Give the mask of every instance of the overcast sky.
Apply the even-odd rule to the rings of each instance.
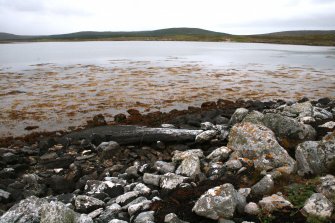
[[[148,30],[175,27],[194,27],[235,34],[253,34],[287,30],[326,29],[335,29],[335,0],[0,0],[0,32],[29,35],[44,34],[56,34],[80,31],[125,31]]]

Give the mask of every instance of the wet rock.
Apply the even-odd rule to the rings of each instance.
[[[264,117],[265,116],[261,113],[257,111],[252,111],[250,112],[246,115],[242,121],[243,122],[249,122],[255,124],[262,124],[262,120]]]
[[[249,123],[241,123],[235,125],[231,130],[227,147],[234,151],[230,157],[233,159],[241,158],[245,158],[252,161],[256,169],[268,171],[278,168],[283,172],[288,173],[294,172],[295,168],[295,162],[289,155],[286,150],[281,147],[276,140],[275,136],[271,130],[261,125]]]
[[[159,172],[163,174],[168,173],[172,173],[176,170],[175,169],[176,164],[171,162],[157,161],[156,160],[154,167]]]
[[[189,157],[185,158],[177,169],[176,172],[176,174],[186,176],[194,179],[196,177],[201,173],[200,164],[200,159],[196,156],[187,156]]]
[[[193,149],[191,150],[183,151],[179,151],[177,150],[173,152],[173,154],[172,161],[175,162],[181,161],[185,159],[190,156],[197,156],[199,158],[203,158],[204,156],[203,151],[200,149]]]
[[[83,213],[89,213],[97,209],[105,206],[105,203],[102,201],[96,198],[84,195],[78,195],[75,199],[75,207],[78,212]]]
[[[120,146],[117,142],[111,141],[107,142],[103,142],[97,147],[97,151],[101,159],[108,159],[112,158],[115,153],[119,151],[120,147]]]
[[[76,213],[72,210],[64,205],[64,203],[51,201],[50,203],[43,204],[41,209],[40,212],[40,222],[43,223],[62,223],[75,222],[76,217]]]
[[[231,118],[229,122],[229,125],[233,126],[234,125],[240,122],[242,122],[242,121],[245,117],[248,114],[249,110],[244,108],[240,108],[236,109]]]
[[[262,210],[267,213],[271,213],[275,211],[282,211],[288,209],[293,208],[293,205],[287,200],[281,196],[277,195],[278,194],[273,194],[273,195],[266,197],[259,201],[259,205]]]
[[[261,211],[259,207],[256,203],[252,202],[249,202],[245,207],[244,212],[247,214],[257,216],[260,212]]]
[[[154,211],[150,211],[146,212],[143,212],[138,215],[134,220],[134,223],[145,223],[154,222]]]
[[[7,223],[11,222],[20,223],[33,223],[40,222],[40,218],[39,213],[43,205],[48,203],[46,199],[40,198],[34,197],[36,196],[32,196],[30,197],[20,201],[19,203],[13,206],[4,214],[0,217],[0,223]]]
[[[325,196],[330,200],[334,202],[335,202],[335,177],[332,175],[329,174],[325,176],[320,178],[321,184],[317,186],[317,191]]]
[[[314,193],[305,203],[305,204],[301,211],[305,216],[315,216],[323,218],[329,218],[332,214],[334,208],[332,203],[323,195],[320,193]]]
[[[131,191],[126,193],[122,195],[121,195],[116,198],[115,202],[120,205],[123,206],[127,204],[137,198],[140,194],[138,191]]]
[[[229,184],[226,184],[210,189],[198,199],[194,206],[192,210],[198,215],[215,220],[217,220],[220,218],[233,218],[234,214],[237,204],[236,191],[233,186],[234,185]]]
[[[218,133],[217,132],[216,130],[207,130],[201,133],[196,136],[195,141],[197,143],[204,143],[209,141],[216,137]]]
[[[229,156],[232,151],[232,150],[224,146],[220,147],[216,149],[206,157],[208,159],[212,161],[212,162],[225,161]]]
[[[147,173],[144,173],[143,178],[143,182],[150,185],[159,186],[161,177],[163,176],[159,175]]]
[[[274,187],[274,183],[273,179],[271,175],[265,175],[261,180],[251,187],[251,194],[254,196],[261,196],[270,194],[273,191]]]
[[[264,115],[263,122],[264,125],[273,131],[278,139],[280,144],[285,148],[290,149],[295,148],[299,143],[310,140],[314,140],[316,136],[316,132],[312,126],[300,123],[295,119],[288,117],[283,116],[279,114],[273,114],[269,113]]]
[[[333,114],[325,109],[316,107],[314,107],[313,110],[313,117],[318,121],[330,120],[333,119]]]
[[[171,214],[167,214],[164,219],[164,222],[167,223],[189,223],[185,221],[179,219],[177,215],[173,213],[169,213]]]
[[[288,112],[300,117],[308,117],[306,116],[312,117],[313,115],[313,106],[310,101],[305,101],[307,102],[300,103],[296,103],[290,106],[286,106],[284,109],[284,111]]]
[[[183,183],[189,179],[186,177],[181,176],[173,173],[167,173],[162,176],[160,182],[160,187],[163,189],[168,190],[172,190],[176,188],[182,183]]]
[[[9,200],[9,199],[11,195],[12,194],[4,190],[0,189],[0,202],[4,202],[3,203],[8,200]]]
[[[113,198],[123,194],[124,192],[124,187],[120,184],[118,184],[107,181],[88,180],[86,183],[85,188],[86,193],[91,196],[92,196],[95,194],[105,193],[106,194],[110,197]]]

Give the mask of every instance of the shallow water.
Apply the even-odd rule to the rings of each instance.
[[[300,46],[267,44],[183,42],[64,42],[0,44],[0,135],[5,136],[11,135],[16,136],[32,132],[24,130],[26,126],[40,126],[33,131],[53,131],[81,125],[98,113],[104,114],[111,121],[113,116],[130,108],[135,108],[145,112],[158,110],[167,111],[175,108],[184,110],[188,105],[198,106],[203,102],[208,100],[245,98],[266,100],[278,98],[289,99],[306,96],[313,99],[324,97],[335,97],[335,48],[329,47]]]

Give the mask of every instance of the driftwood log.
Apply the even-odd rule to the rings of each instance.
[[[203,131],[201,130],[173,129],[174,128],[153,128],[137,126],[128,126],[103,126],[82,130],[77,132],[73,132],[66,135],[55,140],[59,143],[66,145],[69,141],[73,141],[82,139],[86,139],[91,141],[94,138],[99,138],[99,141],[115,141],[122,145],[132,144],[139,143],[153,143],[158,141],[167,142],[177,142],[194,141],[196,136]]]

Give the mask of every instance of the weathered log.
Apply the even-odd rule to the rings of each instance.
[[[173,129],[171,128],[151,128],[147,127],[135,126],[123,125],[125,126],[103,126],[92,128],[70,133],[60,138],[56,139],[57,142],[66,145],[68,141],[73,141],[83,139],[92,140],[92,136],[97,137],[104,141],[115,141],[122,145],[140,143],[152,143],[157,141],[168,142],[175,142],[194,141],[196,136],[203,131],[201,130]]]

